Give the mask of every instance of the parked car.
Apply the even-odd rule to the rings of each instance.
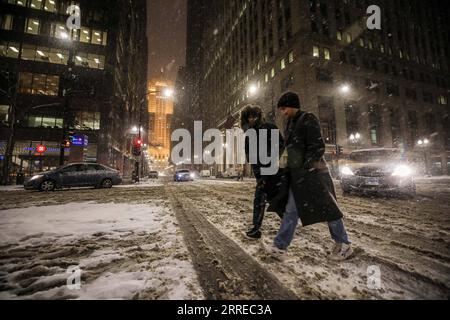
[[[187,169],[183,169],[181,170],[177,170],[174,175],[174,181],[177,182],[190,181],[194,181],[194,173]]]
[[[354,151],[349,156],[344,165],[341,165],[341,185],[344,195],[353,192],[373,192],[390,194],[405,195],[412,197],[416,196],[416,188],[413,177],[414,169],[402,158],[402,154],[399,149],[389,148],[379,148],[377,149],[367,149]]]
[[[76,163],[63,166],[54,170],[37,174],[24,183],[24,188],[28,190],[52,191],[58,188],[69,187],[86,187],[109,188],[122,182],[122,178],[118,171],[99,164],[81,163]]]
[[[159,174],[158,171],[150,171],[148,175],[148,178],[153,179],[157,179],[159,178]]]

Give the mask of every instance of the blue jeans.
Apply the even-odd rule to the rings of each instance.
[[[261,181],[259,180],[255,191],[253,207],[253,224],[255,229],[258,230],[261,228],[264,217],[265,212],[266,200],[266,196],[263,189],[263,185]]]
[[[289,197],[284,216],[278,233],[274,241],[275,246],[281,249],[286,250],[292,242],[295,232],[296,228],[298,224],[299,217],[293,192],[290,189],[289,193]],[[328,223],[330,234],[332,238],[335,242],[340,243],[350,244],[346,230],[342,219],[341,219]]]

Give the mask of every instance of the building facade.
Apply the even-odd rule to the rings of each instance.
[[[17,0],[1,0],[0,5],[0,68],[3,76],[10,75],[18,79],[17,99],[10,99],[0,94],[0,115],[2,122],[0,130],[0,152],[4,158],[7,142],[11,134],[12,101],[16,101],[15,108],[15,132],[12,172],[22,171],[29,174],[56,167],[59,163],[61,141],[72,136],[87,136],[85,160],[101,163],[119,170],[126,176],[130,176],[137,160],[131,153],[132,127],[141,125],[147,131],[148,115],[146,111],[147,75],[146,0],[128,2],[114,1]],[[67,23],[69,16],[67,9],[72,3],[80,7],[81,29],[69,30]],[[15,79],[9,82],[2,78],[2,87],[15,88]],[[65,162],[71,161],[71,147],[65,149]],[[48,147],[45,153],[39,154],[35,148],[39,145]]]
[[[424,151],[418,143],[419,139],[428,139],[429,164],[437,174],[446,174],[450,163],[449,82],[449,10],[447,1],[422,1],[380,0],[376,1],[332,0],[328,1],[310,0],[229,0],[231,1],[209,1],[203,37],[203,55],[201,75],[196,79],[201,88],[198,97],[200,108],[209,127],[228,128],[238,124],[239,113],[246,104],[255,103],[263,107],[268,118],[284,126],[275,109],[278,96],[289,90],[299,93],[303,109],[315,113],[319,118],[328,148],[327,155],[331,159],[336,146],[342,146],[345,154],[357,148],[398,147],[420,160]],[[377,4],[381,10],[381,30],[370,30],[367,26],[367,8]]]
[[[149,169],[153,170],[162,171],[168,168],[170,162],[171,150],[171,139],[172,117],[174,108],[172,83],[168,81],[158,80],[154,80],[149,82],[149,97],[148,101],[149,105],[149,135],[148,139],[149,143],[148,150],[151,165]]]

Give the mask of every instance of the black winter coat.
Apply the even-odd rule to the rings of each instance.
[[[264,165],[261,163],[259,155],[259,145],[261,137],[260,134],[260,130],[267,129],[267,141],[266,141],[268,156],[271,156],[271,151],[272,143],[276,143],[278,147],[280,157],[283,149],[284,143],[283,136],[282,138],[281,132],[279,136],[279,141],[271,141],[271,131],[279,128],[275,125],[270,123],[264,122],[259,127],[255,128],[257,135],[257,139],[258,141],[255,149],[257,150],[257,163],[252,165],[252,170],[256,179],[270,180],[270,176],[261,176],[261,168],[266,167],[270,167],[270,164]],[[249,156],[250,151],[250,147],[248,139],[246,139],[245,146],[246,159],[249,163],[250,154]]]
[[[334,221],[344,217],[337,203],[335,190],[333,182],[324,158],[325,146],[321,133],[319,120],[312,114],[299,111],[295,117],[288,122],[285,133],[285,147],[288,153],[288,164],[283,176],[280,180],[279,193],[269,202],[270,204],[268,211],[276,212],[280,214],[284,213],[287,202],[289,189],[292,189],[302,225],[306,226],[321,222]]]

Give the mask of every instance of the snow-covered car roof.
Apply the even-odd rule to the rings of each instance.
[[[373,152],[387,151],[394,152],[401,152],[401,150],[397,148],[372,148],[370,149],[361,149],[350,152],[352,153],[356,153]]]

